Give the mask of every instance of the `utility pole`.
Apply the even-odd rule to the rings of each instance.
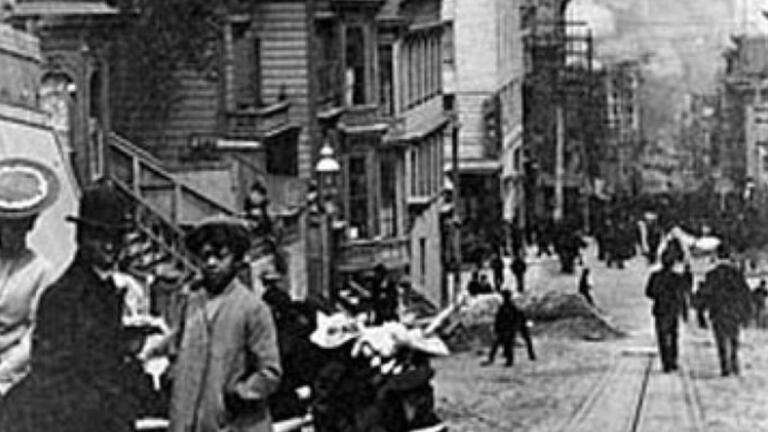
[[[558,97],[557,104],[555,108],[556,122],[555,175],[555,189],[554,194],[555,204],[553,218],[555,222],[559,222],[563,219],[564,207],[564,185],[565,169],[564,164],[565,154],[565,123],[564,102],[562,97]]]
[[[462,222],[460,212],[461,204],[459,158],[459,125],[456,112],[454,112],[452,117],[452,170],[453,192],[453,240],[454,256],[453,289],[451,295],[451,303],[454,304],[458,298],[457,293],[460,292],[461,282],[462,253],[461,248],[461,228]]]

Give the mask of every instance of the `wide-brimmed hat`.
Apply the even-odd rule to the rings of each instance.
[[[79,205],[79,211],[77,216],[71,215],[67,216],[65,220],[87,227],[112,232],[129,231],[133,226],[131,215],[132,205],[118,189],[112,181],[103,179],[83,189]]]
[[[58,196],[60,188],[59,181],[52,169],[39,162],[22,158],[10,158],[0,161],[0,218],[7,219],[16,219],[29,217],[40,213],[54,203]]]

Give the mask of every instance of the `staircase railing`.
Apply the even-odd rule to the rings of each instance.
[[[150,153],[116,134],[110,133],[102,139],[102,159],[106,166],[105,173],[135,205],[135,214],[136,230],[127,251],[128,259],[132,268],[139,271],[148,272],[161,263],[167,263],[181,271],[184,278],[189,278],[199,271],[184,243],[185,232],[182,227],[212,214],[235,215],[233,210],[178,180],[162,167],[162,163]]]
[[[110,133],[104,141],[109,176],[129,189],[133,195],[147,202],[153,209],[166,217],[175,226],[192,223],[206,216],[214,214],[235,214],[234,210],[190,186],[178,180],[164,168],[158,160],[149,153],[116,134]]]

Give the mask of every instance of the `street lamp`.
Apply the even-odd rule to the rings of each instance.
[[[327,138],[319,153],[320,157],[315,166],[315,171],[318,177],[319,197],[323,210],[332,214],[335,210],[334,198],[337,179],[341,169],[339,162],[335,158],[334,151]]]
[[[333,224],[336,216],[335,193],[337,178],[342,169],[335,157],[331,142],[327,138],[319,152],[319,158],[315,166],[315,172],[317,176],[318,194],[317,198],[318,214],[314,215],[314,223],[311,224],[316,231],[311,237],[317,240],[312,248],[315,262],[319,267],[315,267],[316,273],[310,276],[315,280],[319,280],[321,292],[329,297],[331,302],[335,304],[337,295],[334,283],[334,260],[336,253]]]

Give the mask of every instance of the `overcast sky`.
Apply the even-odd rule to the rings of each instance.
[[[588,22],[596,37],[596,57],[603,63],[613,60],[642,59],[647,92],[646,105],[652,105],[653,115],[647,131],[650,136],[668,137],[674,127],[673,120],[686,92],[708,92],[715,88],[717,74],[724,66],[723,52],[730,44],[731,36],[737,34],[768,34],[768,21],[762,15],[761,10],[768,10],[768,0],[573,0],[567,14],[569,19]]]

